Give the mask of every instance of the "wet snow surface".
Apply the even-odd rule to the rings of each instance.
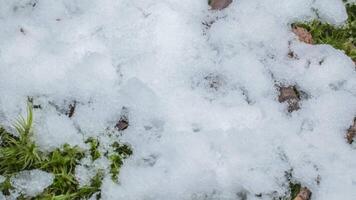
[[[27,170],[19,173],[14,177],[12,177],[10,181],[12,186],[14,187],[16,192],[20,195],[21,194],[27,197],[33,197],[39,194],[46,188],[51,185],[54,179],[54,175],[40,170],[31,170],[27,171]]]
[[[50,150],[63,144],[82,145],[85,137],[105,135],[107,129],[114,129],[125,107],[129,120],[129,126],[119,134],[121,141],[131,144],[134,153],[125,163],[120,172],[120,183],[116,184],[109,178],[105,179],[102,188],[102,199],[168,200],[235,199],[270,199],[274,196],[283,195],[289,188],[284,172],[292,170],[293,180],[311,189],[314,200],[337,199],[353,200],[356,195],[356,150],[346,142],[344,137],[356,114],[356,76],[354,63],[342,52],[327,45],[311,45],[300,42],[293,33],[290,24],[297,20],[312,20],[318,16],[324,21],[338,25],[348,18],[341,0],[236,0],[224,10],[215,12],[209,10],[206,0],[100,0],[0,0],[0,119],[2,124],[9,126],[20,113],[24,113],[28,95],[42,108],[35,110],[36,142],[45,150]],[[288,112],[288,102],[278,102],[280,86],[294,86],[301,92],[298,109]],[[70,114],[72,107],[75,103],[75,110]]]

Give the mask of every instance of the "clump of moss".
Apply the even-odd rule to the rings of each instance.
[[[39,169],[54,174],[55,177],[52,185],[45,189],[43,193],[35,197],[26,197],[22,195],[17,198],[20,200],[60,200],[87,199],[91,197],[95,194],[97,199],[100,198],[100,188],[105,174],[104,170],[98,170],[95,176],[91,179],[90,184],[80,187],[78,182],[75,177],[75,168],[86,154],[85,150],[81,149],[76,146],[73,147],[67,144],[48,153],[42,152],[32,139],[33,134],[32,130],[33,120],[33,107],[30,102],[28,106],[26,119],[20,117],[15,126],[18,136],[13,135],[0,128],[0,175],[5,176],[7,180],[0,184],[0,191],[5,195],[9,195],[13,189],[10,182],[10,177],[23,170]],[[122,145],[116,142],[112,145],[113,151],[109,159],[112,163],[110,169],[113,179],[117,180],[119,169],[122,165],[125,158],[132,154],[131,149],[126,145]],[[100,152],[98,148],[100,144],[97,139],[90,138],[86,142],[90,144],[89,153],[93,161],[97,159],[101,156]]]
[[[295,183],[289,182],[290,198],[293,199],[296,197],[297,197],[297,196],[301,190],[301,184],[297,183]]]
[[[130,147],[128,145],[124,144],[120,144],[117,142],[115,142],[112,144],[113,152],[109,157],[110,162],[111,160],[110,172],[112,176],[112,180],[117,182],[119,171],[123,163],[123,160],[132,155],[132,151]]]
[[[333,26],[333,25],[316,20],[308,23],[301,23],[299,22],[292,25],[292,26],[303,27],[311,33],[313,40],[315,44],[328,44],[336,48],[344,51],[349,57],[356,62],[356,4],[350,3],[345,4],[348,15],[348,19],[345,25],[339,27]]]
[[[27,169],[30,170],[36,168],[38,168],[43,160],[43,156],[36,145],[36,144],[31,141],[32,133],[32,128],[33,116],[32,107],[28,106],[27,112],[28,112],[26,119],[20,117],[16,123],[15,128],[18,134],[18,137],[12,135],[3,130],[1,132],[0,139],[1,137],[0,160],[0,174],[5,176],[10,175],[19,171]]]
[[[51,152],[46,156],[45,161],[41,163],[40,169],[54,174],[55,178],[53,184],[47,189],[47,193],[57,195],[75,193],[78,189],[79,185],[75,177],[75,167],[84,156],[84,152],[77,147],[71,147],[68,145],[64,145],[62,149],[57,149]]]
[[[7,177],[4,182],[3,181],[0,185],[0,192],[1,190],[3,194],[6,195],[10,195],[10,190],[14,189],[13,188],[10,182],[10,178],[8,177]]]
[[[90,151],[89,149],[90,153],[91,159],[94,161],[101,157],[101,154],[98,148],[99,148],[100,144],[99,140],[94,138],[90,138],[86,140],[86,143],[90,145]]]

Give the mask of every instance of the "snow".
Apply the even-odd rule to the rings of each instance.
[[[4,182],[6,179],[5,177],[0,175],[0,184]]]
[[[17,174],[13,177],[10,180],[11,184],[15,189],[15,191],[28,197],[33,197],[39,194],[46,188],[51,185],[54,179],[54,175],[40,170],[35,169],[37,170],[25,170]]]
[[[42,119],[38,119],[38,124],[35,128],[35,132],[36,142],[40,144],[41,149],[47,151],[51,151],[65,143],[69,144],[73,146],[77,145],[84,148],[84,140],[82,135],[78,133],[73,123],[67,116],[58,114],[53,112],[45,115]]]
[[[341,0],[236,0],[227,8],[221,11],[210,11],[205,0],[141,0],[125,1],[105,0],[101,1],[67,0],[18,0],[14,1],[0,0],[0,95],[0,122],[8,127],[18,115],[25,112],[25,103],[28,96],[34,97],[34,104],[41,104],[41,109],[35,109],[35,140],[43,150],[48,151],[65,143],[82,146],[85,138],[92,136],[102,138],[106,129],[112,130],[119,119],[123,107],[128,108],[129,126],[123,133],[116,133],[121,141],[129,143],[135,152],[125,163],[120,171],[119,184],[112,182],[109,176],[105,178],[102,188],[102,199],[171,199],[239,199],[245,195],[250,199],[270,199],[274,196],[282,195],[288,190],[285,172],[293,169],[293,179],[310,188],[313,193],[313,200],[334,199],[353,199],[356,195],[356,168],[355,150],[345,142],[344,136],[356,113],[356,82],[355,65],[344,53],[327,45],[310,45],[301,43],[291,31],[290,24],[296,21],[312,20],[319,16],[321,20],[337,25],[343,24],[347,16]],[[37,194],[51,183],[53,176],[39,171],[23,172],[28,178],[14,181],[19,190],[29,195]],[[287,113],[287,105],[278,102],[278,91],[276,85],[295,85],[306,94],[300,103],[301,109],[292,113]],[[79,166],[76,174],[82,185],[87,183],[93,173]],[[73,117],[69,118],[65,113],[74,100],[77,104]],[[291,49],[298,57],[292,59],[287,56]],[[201,23],[215,20],[209,29]],[[27,187],[23,184],[35,185],[39,187]],[[316,181],[320,176],[320,185]]]

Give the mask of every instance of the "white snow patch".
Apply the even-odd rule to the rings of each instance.
[[[73,146],[77,145],[84,147],[84,138],[75,128],[72,121],[65,115],[59,115],[55,113],[51,113],[46,115],[41,123],[37,123],[35,127],[35,142],[40,146],[42,150],[50,151],[60,146],[65,143],[69,144]]]
[[[39,194],[46,188],[51,185],[54,179],[54,175],[40,170],[35,169],[37,170],[27,170],[20,172],[10,179],[11,184],[15,189],[18,192],[26,196],[33,197]]]

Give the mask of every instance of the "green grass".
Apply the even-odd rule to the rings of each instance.
[[[129,146],[120,144],[117,142],[115,142],[112,144],[113,152],[109,157],[110,162],[111,161],[110,171],[112,179],[117,182],[119,171],[123,163],[123,160],[130,156],[132,153],[132,151]]]
[[[347,11],[348,15],[348,19],[345,25],[338,27],[317,20],[307,23],[303,23],[299,22],[292,25],[302,27],[308,30],[311,34],[313,38],[315,44],[328,44],[332,46],[337,49],[343,50],[352,60],[356,61],[356,4],[345,4]]]
[[[91,179],[90,184],[80,187],[78,182],[75,177],[75,168],[86,154],[90,155],[92,162],[101,157],[99,149],[100,142],[96,139],[90,138],[85,142],[89,144],[90,149],[86,151],[76,146],[71,146],[67,144],[48,153],[43,153],[32,139],[33,135],[33,112],[32,103],[28,104],[26,119],[21,116],[14,126],[17,132],[18,137],[7,132],[0,126],[0,175],[5,176],[7,180],[0,185],[0,191],[5,195],[9,195],[12,189],[10,181],[10,177],[23,170],[39,169],[51,173],[55,176],[53,183],[49,187],[45,189],[43,193],[35,197],[26,197],[22,195],[17,199],[22,200],[60,200],[87,199],[95,194],[97,198],[100,197],[100,188],[106,172],[102,169],[98,169],[96,175]],[[123,163],[123,160],[132,154],[132,150],[126,145],[115,142],[112,146],[113,150],[107,158],[112,162],[109,168],[109,172],[113,180],[117,181],[119,170]]]
[[[3,130],[2,129],[0,137],[2,141],[0,147],[0,174],[6,176],[27,169],[34,169],[39,167],[44,158],[42,154],[39,150],[35,143],[31,141],[32,133],[33,114],[31,105],[29,104],[27,111],[27,118],[20,117],[14,126],[18,134],[18,137],[12,135]]]
[[[86,143],[90,145],[90,154],[93,161],[94,161],[101,157],[101,154],[98,148],[100,145],[100,144],[99,140],[91,137],[92,138],[87,139],[86,142]]]

